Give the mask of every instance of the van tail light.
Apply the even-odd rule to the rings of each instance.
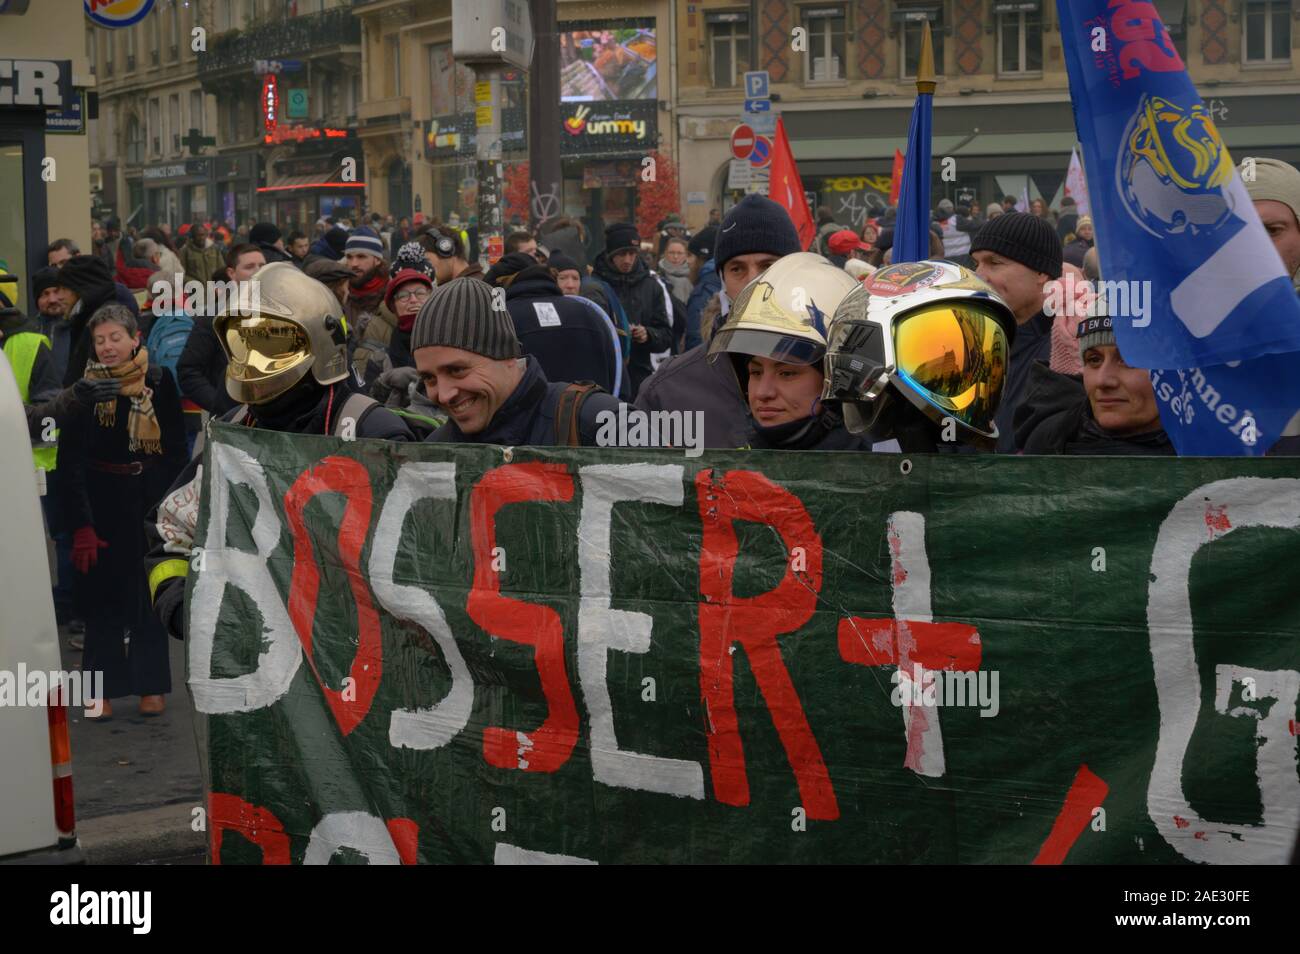
[[[47,709],[52,769],[55,818],[57,827],[63,837],[73,837],[75,830],[75,817],[72,778],[72,766],[66,704],[63,686],[54,687]]]

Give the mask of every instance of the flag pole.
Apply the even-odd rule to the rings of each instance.
[[[929,258],[930,188],[932,102],[937,85],[933,54],[931,29],[928,19],[923,24],[922,41],[917,64],[916,81],[917,96],[909,127],[907,152],[899,197],[894,243],[891,259],[895,263],[920,261]]]
[[[916,88],[919,94],[932,96],[937,88],[937,79],[935,70],[932,46],[932,36],[930,24],[928,18],[924,21],[921,47],[917,71]]]

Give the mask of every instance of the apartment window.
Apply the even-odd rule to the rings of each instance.
[[[150,143],[150,156],[161,156],[161,118],[160,105],[158,99],[150,99],[148,110],[148,132]]]
[[[361,100],[361,77],[360,73],[352,73],[349,85],[349,97],[347,113],[347,117],[355,117]]]
[[[172,154],[179,154],[181,147],[181,119],[180,98],[179,94],[172,94],[169,98],[169,130],[171,138],[171,150]]]
[[[134,115],[129,118],[127,126],[127,163],[138,165],[144,163],[144,152],[145,140],[144,131],[138,118]]]
[[[1010,0],[1010,2],[996,2],[993,9],[998,18],[999,74],[1042,73],[1042,17],[1040,3],[1036,0]]]
[[[1253,64],[1289,63],[1291,42],[1290,29],[1291,5],[1289,0],[1245,0],[1244,30],[1245,62]]]
[[[335,75],[331,73],[326,73],[323,78],[322,89],[322,119],[336,115],[335,101],[337,84]]]
[[[257,0],[244,0],[243,5],[243,18],[245,26],[253,22],[257,17],[259,12]]]
[[[1186,0],[1153,0],[1161,20],[1173,43],[1175,49],[1181,59],[1186,63],[1187,57],[1187,37],[1186,18],[1187,4]]]
[[[137,48],[136,30],[135,26],[125,29],[126,57],[126,71],[130,72],[135,68]]]
[[[201,134],[205,134],[205,114],[203,93],[199,90],[192,90],[189,95],[189,127],[195,129]]]
[[[169,0],[167,15],[168,15],[168,25],[169,59],[174,61],[178,58],[179,48],[179,33],[178,12],[176,0]]]
[[[900,58],[902,65],[902,79],[915,78],[919,61],[925,21],[929,21],[931,28],[932,46],[936,75],[942,75],[944,71],[944,60],[942,10],[938,5],[911,6],[897,6],[892,14],[896,21],[901,21],[900,38]]]
[[[391,36],[387,38],[388,60],[392,67],[392,96],[402,96],[402,73],[400,36]]]
[[[216,23],[218,32],[224,32],[230,30],[232,26],[232,6],[235,0],[216,0]]]
[[[807,33],[807,51],[805,55],[805,82],[828,82],[843,81],[846,77],[846,18],[844,6],[830,6],[806,7],[801,9],[801,22]]]
[[[93,76],[96,72],[97,54],[97,50],[95,36],[95,31],[87,29],[85,36],[85,50],[90,72]]]
[[[227,140],[230,142],[238,142],[240,138],[239,129],[239,117],[238,110],[239,100],[233,97],[228,103],[226,114],[227,122]]]
[[[716,88],[731,88],[740,85],[745,72],[749,70],[749,51],[750,37],[747,12],[706,12],[706,21],[712,86]]]
[[[150,57],[150,61],[152,65],[157,65],[159,61],[160,40],[159,39],[159,27],[158,22],[161,15],[155,8],[152,14],[147,18],[148,30],[148,41]]]

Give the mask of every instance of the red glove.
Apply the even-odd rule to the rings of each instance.
[[[98,549],[108,548],[108,543],[97,537],[93,526],[87,525],[75,531],[73,537],[72,558],[75,569],[82,574],[88,573],[90,569],[96,565],[98,557]]]

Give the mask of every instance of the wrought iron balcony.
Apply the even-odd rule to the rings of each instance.
[[[205,78],[245,68],[251,69],[255,60],[290,59],[320,55],[340,46],[360,44],[361,24],[348,7],[328,10],[315,15],[285,18],[245,31],[220,37],[208,52],[198,58],[198,74]]]

